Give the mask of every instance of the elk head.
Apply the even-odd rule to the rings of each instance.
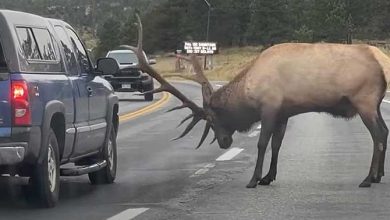
[[[209,133],[210,129],[213,129],[215,135],[213,140],[210,144],[217,140],[221,148],[226,149],[230,147],[232,143],[232,137],[234,130],[227,128],[216,112],[211,106],[211,99],[214,93],[212,86],[206,77],[199,62],[196,57],[193,55],[189,57],[179,57],[182,59],[192,63],[195,74],[191,76],[175,75],[186,79],[194,81],[200,84],[202,88],[203,103],[203,107],[200,107],[189,99],[166,80],[153,68],[149,64],[143,52],[142,46],[143,44],[143,30],[141,20],[138,14],[136,14],[138,25],[138,43],[137,47],[123,45],[120,47],[132,50],[137,56],[139,61],[138,64],[140,69],[158,81],[161,85],[160,87],[148,92],[149,93],[169,92],[176,97],[182,102],[182,105],[168,110],[168,112],[181,109],[188,108],[193,112],[180,122],[179,126],[188,120],[192,119],[181,135],[174,139],[175,140],[182,138],[190,132],[199,121],[205,120],[206,124],[200,142],[196,148],[200,147]]]

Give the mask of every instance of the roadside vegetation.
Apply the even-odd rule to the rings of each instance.
[[[214,56],[214,69],[205,71],[210,79],[223,80],[228,80],[234,77],[245,64],[257,56],[262,49],[261,45],[269,45],[286,42],[331,42],[342,43],[361,42],[370,42],[379,47],[389,48],[390,30],[390,0],[239,0],[209,0],[211,7],[207,6],[204,0],[90,0],[86,1],[72,0],[29,0],[27,5],[25,0],[0,0],[0,8],[4,8],[23,11],[64,20],[71,24],[77,31],[86,44],[94,59],[105,55],[108,50],[116,49],[118,45],[125,44],[134,45],[137,37],[134,15],[135,8],[140,12],[144,26],[144,48],[147,54],[166,54],[158,57],[157,69],[166,74],[175,73],[175,58],[165,55],[178,49],[184,40],[205,41],[209,9],[211,14],[210,21],[209,41],[217,42],[221,49],[219,54]]]
[[[256,47],[251,47],[237,47],[226,49],[221,49],[219,54],[214,55],[213,60],[213,68],[205,71],[206,75],[209,80],[222,81],[229,81],[235,77],[248,63],[254,59],[256,59],[263,49],[264,48],[260,46]],[[155,69],[159,71],[162,75],[167,76],[175,74],[180,74],[187,75],[192,73],[191,65],[182,62],[183,69],[177,72],[176,66],[177,58],[172,54],[165,54],[157,56],[157,62],[154,66]],[[376,45],[389,56],[390,56],[390,48],[386,48],[382,46]],[[368,42],[360,41],[355,43],[363,44]],[[174,79],[180,80],[181,78],[174,77]],[[203,56],[201,56],[202,62],[203,64]]]
[[[217,42],[223,48],[273,44],[292,41],[305,42],[332,42],[347,43],[354,39],[381,40],[390,38],[390,1],[385,0],[241,0],[210,0],[210,25],[209,40]],[[76,28],[78,32],[87,37],[91,36],[98,40],[89,45],[97,56],[104,54],[109,50],[121,44],[133,44],[136,37],[136,29],[134,25],[134,10],[139,9],[143,20],[145,33],[145,49],[147,53],[164,52],[172,52],[176,50],[180,42],[187,40],[202,41],[206,40],[206,30],[209,8],[203,0],[92,0],[85,1],[71,0],[0,0],[0,8],[5,8],[30,12],[44,16],[58,18],[66,21]]]
[[[234,47],[236,48],[221,49],[219,54],[214,55],[212,59],[213,68],[205,71],[207,77],[211,80],[221,80],[219,81],[229,80],[233,79],[247,63],[256,58],[261,52],[263,47],[240,47],[242,48]],[[178,71],[176,67],[177,63],[177,58],[170,54],[165,54],[157,57],[157,62],[154,66],[157,70],[165,76],[168,76],[174,74],[184,74],[182,75],[191,74],[192,69],[190,65],[182,60],[182,67],[184,68]],[[202,64],[204,61],[204,56],[200,56],[201,62]]]

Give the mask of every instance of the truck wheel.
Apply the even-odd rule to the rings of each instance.
[[[102,169],[88,174],[91,184],[110,184],[114,182],[116,176],[117,162],[117,157],[116,138],[116,134],[113,124],[112,126],[110,134],[110,135],[99,158],[103,159],[107,161],[107,166],[103,168]]]
[[[144,90],[145,92],[150,91],[152,91],[154,88],[153,81],[150,82],[152,83],[144,85]],[[147,93],[144,95],[145,101],[153,101],[154,97],[154,94],[152,93]]]
[[[50,128],[50,132],[46,141],[43,146],[44,154],[43,161],[35,166],[33,173],[30,179],[30,183],[34,194],[38,200],[39,203],[44,207],[50,208],[55,206],[58,201],[59,195],[60,182],[59,161],[59,156],[58,143],[54,131]]]
[[[145,98],[144,96],[145,101],[153,101],[154,97],[154,95],[152,94],[145,94]]]

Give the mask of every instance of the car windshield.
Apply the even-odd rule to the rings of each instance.
[[[133,53],[127,53],[119,52],[121,53],[113,52],[115,53],[110,53],[109,52],[108,57],[113,58],[119,62],[119,64],[137,64],[138,62],[138,60],[135,54]]]

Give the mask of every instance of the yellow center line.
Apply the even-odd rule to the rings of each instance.
[[[170,96],[170,94],[166,92],[164,92],[161,99],[154,103],[138,110],[133,112],[128,113],[120,116],[119,119],[120,122],[122,122],[139,117],[148,113],[154,111],[163,105],[169,100]]]

